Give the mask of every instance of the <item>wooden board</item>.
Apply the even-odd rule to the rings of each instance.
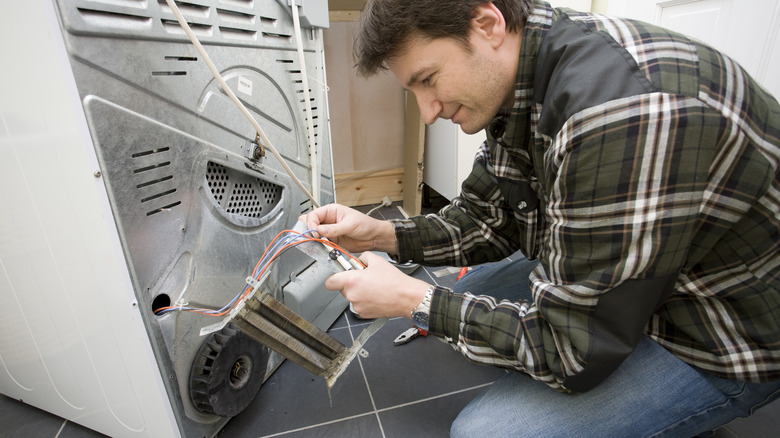
[[[326,31],[326,64],[328,65],[331,91],[329,96],[332,116],[330,121],[332,130],[336,194],[336,202],[350,206],[379,204],[386,195],[393,201],[404,201],[403,210],[408,214],[419,214],[422,196],[422,167],[425,127],[421,120],[414,96],[410,94],[404,110],[404,92],[393,77],[386,72],[368,80],[355,77],[351,59],[351,41],[354,24],[345,27],[343,23],[356,22],[365,4],[365,0],[329,0],[331,28]],[[399,166],[404,166],[380,171],[362,171],[359,169],[375,169],[382,166]]]
[[[329,22],[348,22],[357,21],[360,15],[360,11],[329,11]]]
[[[404,168],[397,168],[375,172],[359,172],[339,174],[335,176],[336,190],[336,201],[340,204],[352,206],[379,204],[384,196],[388,196],[393,201],[401,201],[404,184]]]
[[[419,215],[421,211],[424,158],[425,128],[416,99],[412,93],[406,91],[405,137],[404,142],[403,208],[409,216]]]
[[[328,6],[330,11],[337,11],[354,10],[361,11],[365,5],[366,0],[328,0]]]

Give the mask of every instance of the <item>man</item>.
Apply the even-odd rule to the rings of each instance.
[[[530,260],[493,264],[465,277],[452,291],[405,276],[375,255],[364,253],[367,270],[333,275],[325,287],[340,290],[363,318],[404,316],[448,342],[472,361],[516,369],[469,404],[453,425],[452,436],[692,436],[709,431],[776,398],[780,389],[780,196],[777,175],[780,158],[780,106],[734,62],[710,48],[678,34],[638,22],[551,8],[548,4],[526,0],[413,0],[370,0],[363,13],[355,47],[358,71],[367,76],[387,66],[404,87],[415,94],[425,123],[447,117],[471,134],[485,128],[488,136],[458,197],[436,215],[389,222],[375,220],[342,206],[328,205],[301,218],[323,235],[354,251],[382,250],[400,259],[433,265],[469,266],[502,259],[519,249]]]

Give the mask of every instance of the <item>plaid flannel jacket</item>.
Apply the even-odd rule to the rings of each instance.
[[[516,369],[565,392],[590,390],[619,366],[644,333],[689,364],[722,377],[761,382],[780,378],[780,194],[777,175],[780,158],[780,107],[735,61],[696,41],[645,23],[559,9],[540,2],[525,26],[517,76],[515,108],[493,120],[460,196],[438,213],[394,222],[400,258],[435,265],[467,266],[499,259],[519,250],[541,262],[529,279],[534,302],[497,302],[489,296],[459,295],[437,286],[432,303],[430,329],[473,361]]]

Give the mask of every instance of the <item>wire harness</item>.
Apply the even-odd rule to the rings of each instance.
[[[276,235],[257,263],[250,277],[247,278],[247,284],[240,293],[224,306],[218,309],[190,307],[184,302],[173,306],[162,307],[153,311],[157,315],[162,315],[166,313],[180,311],[193,312],[216,317],[225,316],[252,292],[254,286],[282,253],[289,248],[306,243],[315,242],[331,248],[329,256],[338,262],[345,270],[354,269],[362,269],[366,266],[357,258],[333,242],[327,239],[315,237],[316,230],[309,230],[302,232],[298,232],[290,230],[284,230]]]

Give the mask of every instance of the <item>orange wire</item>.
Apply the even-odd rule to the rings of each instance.
[[[303,239],[293,241],[278,249],[258,274],[256,278],[260,278],[272,263],[282,252],[288,248],[302,243],[313,242],[318,242],[339,251],[358,263],[365,268],[365,264],[357,258],[333,242],[325,239],[311,237],[307,237],[303,234],[290,230],[283,230],[277,234],[268,246],[260,258],[253,271],[256,271],[271,248],[279,237],[285,233],[294,233]],[[252,290],[247,286],[245,291],[235,303],[230,308],[218,313],[208,313],[214,309],[186,309],[185,311],[213,316],[223,316],[228,313],[247,297]],[[180,308],[177,306],[169,306],[158,309],[155,313],[165,310]]]

